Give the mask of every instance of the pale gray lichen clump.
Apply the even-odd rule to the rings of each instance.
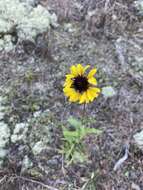
[[[13,133],[11,137],[11,142],[16,143],[18,141],[22,141],[20,140],[24,141],[26,138],[26,134],[28,130],[28,123],[17,123],[15,126]]]
[[[7,124],[3,121],[4,119],[5,112],[5,108],[2,104],[3,100],[4,101],[3,97],[0,96],[0,131],[1,129],[0,134],[0,166],[3,162],[3,159],[6,155],[8,151],[6,148],[7,144],[9,143],[10,131],[10,130]]]
[[[6,35],[1,39],[0,40],[0,51],[5,50],[7,52],[8,52],[13,49],[14,45],[13,47],[12,40],[12,36],[10,35]]]
[[[49,110],[45,110],[44,112],[38,111],[34,113],[34,117],[32,118],[27,119],[27,122],[19,123],[15,124],[14,128],[13,126],[13,131],[10,137],[11,142],[15,144],[16,143],[18,143],[20,145],[21,143],[28,144],[31,148],[32,151],[35,156],[39,155],[47,146],[51,139],[50,126],[51,128],[53,124],[48,117],[49,113]]]
[[[54,125],[50,119],[50,114],[49,110],[45,110],[44,112],[38,111],[34,113],[34,116],[31,122],[32,126],[32,130],[29,136],[29,143],[32,149],[33,154],[36,155],[40,154],[48,145],[52,140],[51,135],[50,128],[56,127]],[[34,123],[34,127],[33,125]]]
[[[23,172],[28,169],[32,167],[33,165],[32,161],[31,161],[27,155],[25,155],[23,160],[22,163],[22,172]]]
[[[38,7],[33,7],[29,1],[11,0],[0,0],[0,50],[6,49],[5,48],[5,46],[10,46],[10,50],[11,49],[12,43],[11,39],[12,37],[12,33],[15,31],[19,41],[21,40],[30,39],[28,40],[33,40],[38,33],[41,33],[49,29],[51,25],[56,26],[57,24],[57,18],[55,14],[50,14],[45,8],[40,5],[36,6]],[[5,50],[9,51],[9,47]]]
[[[10,135],[10,131],[8,125],[5,123],[1,121],[0,124],[0,128],[1,132],[0,137],[0,166],[3,162],[3,158],[6,156],[7,152],[6,145],[8,144]]]
[[[45,144],[43,143],[45,142],[39,141],[37,142],[36,142],[32,148],[32,150],[34,154],[35,155],[41,154],[40,153],[41,151],[46,148]]]
[[[0,95],[0,121],[2,121],[4,117],[5,113],[4,114],[5,107],[2,105],[3,99]]]
[[[4,148],[9,140],[10,132],[9,128],[6,123],[2,122],[0,122],[0,128],[1,132],[0,139],[0,148]]]

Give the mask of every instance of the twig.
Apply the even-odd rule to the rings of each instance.
[[[0,179],[0,184],[8,177],[6,175]]]
[[[87,180],[80,190],[86,190],[88,186],[92,181],[95,177],[95,175],[96,174],[92,173],[90,179]]]
[[[104,10],[107,11],[110,0],[106,0],[105,3]]]
[[[49,190],[58,190],[58,189],[50,186],[38,181],[28,178],[20,176],[15,175],[17,176],[13,177],[13,179],[19,179],[33,183],[40,185],[43,187],[47,188]]]
[[[82,117],[82,122],[84,120],[86,108],[86,103],[83,104]]]
[[[82,187],[81,190],[85,190],[85,187],[86,189],[89,183],[90,179],[86,182],[85,183]]]
[[[115,171],[122,165],[125,160],[127,160],[129,152],[129,146],[127,145],[125,145],[125,151],[124,156],[117,161],[113,169]]]
[[[64,154],[62,152],[62,165],[61,170],[62,170],[64,177],[66,173],[66,171],[65,173],[64,162]]]

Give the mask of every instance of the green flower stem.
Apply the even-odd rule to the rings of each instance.
[[[83,106],[82,114],[82,118],[81,121],[82,119],[82,123],[83,125],[84,121],[86,110],[86,103],[84,103]]]

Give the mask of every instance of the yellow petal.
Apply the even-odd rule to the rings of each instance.
[[[63,90],[65,95],[68,97],[69,97],[69,101],[71,102],[75,102],[79,100],[80,94],[73,89],[74,88],[65,87]]]
[[[97,85],[97,80],[93,77],[92,77],[88,79],[88,81],[90,84]]]
[[[78,64],[77,67],[77,71],[79,75],[83,75],[84,71],[84,67],[80,64]]]
[[[66,79],[70,79],[74,78],[74,75],[70,74],[67,74],[66,77]]]
[[[80,103],[81,104],[85,102],[86,102],[87,96],[86,92],[85,92],[81,95],[80,100],[79,104]]]
[[[70,88],[73,82],[73,80],[71,80],[75,77],[73,75],[69,74],[67,74],[66,77],[65,81],[64,86],[69,86]]]
[[[64,86],[65,88],[66,86],[70,88],[72,85],[72,81],[65,81]]]
[[[75,65],[73,65],[72,67],[71,65],[70,71],[71,69],[71,73],[75,78],[78,74],[78,73],[77,69]]]
[[[89,88],[91,95],[92,93],[93,98],[98,97],[99,93],[100,93],[100,89],[98,88],[90,87],[92,88]]]
[[[86,103],[89,103],[90,99],[89,99],[86,91]]]
[[[95,100],[94,99],[94,93],[89,89],[87,92],[88,99],[91,101]]]
[[[77,65],[77,70],[79,75],[83,75],[85,72],[90,66],[91,65],[88,65],[84,67],[80,64]]]
[[[67,82],[73,82],[73,80],[69,78],[68,78],[64,81]]]
[[[71,94],[69,100],[69,101],[74,102],[78,101],[79,99],[79,93],[75,92]]]
[[[96,69],[93,69],[89,72],[88,77],[88,78],[92,78],[95,74],[97,71]]]
[[[66,86],[63,90],[66,96],[70,96],[70,94],[72,94],[74,90],[71,88],[67,87]]]
[[[89,65],[88,65],[84,67],[84,74],[85,72],[90,66],[91,65]]]

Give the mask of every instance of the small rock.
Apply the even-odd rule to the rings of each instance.
[[[52,160],[48,160],[47,163],[49,167],[54,168],[54,169],[58,167],[59,164],[57,159],[50,159]]]
[[[133,180],[135,180],[139,177],[135,174],[137,173],[133,171],[132,170],[129,174],[130,179]]]
[[[75,30],[72,25],[71,23],[66,23],[64,26],[65,31],[70,32],[70,33],[75,32]]]
[[[135,7],[138,9],[140,15],[143,15],[143,0],[137,0],[135,1],[134,2]]]
[[[137,133],[133,136],[136,144],[138,147],[139,148],[142,150],[143,150],[143,129],[142,131]]]
[[[132,190],[141,190],[139,186],[136,184],[134,183],[133,182],[131,186]]]
[[[117,94],[116,93],[112,86],[107,86],[102,88],[102,93],[105,98],[108,98],[113,96]]]

